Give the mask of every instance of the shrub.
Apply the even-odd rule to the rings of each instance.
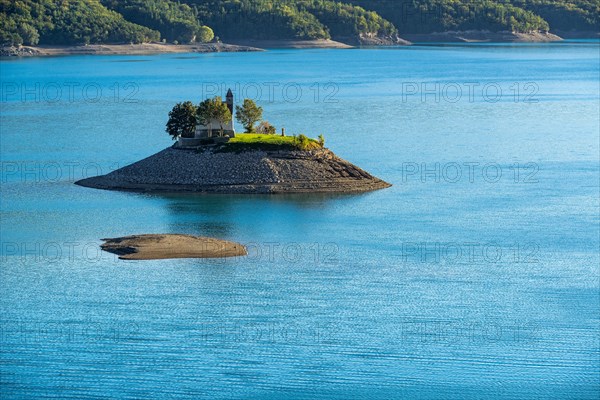
[[[312,140],[305,135],[301,134],[293,137],[293,144],[297,149],[307,151],[305,150],[310,150],[315,149],[316,145],[316,141]]]
[[[258,133],[265,134],[270,134],[274,135],[276,132],[276,128],[267,121],[262,121],[256,129],[257,134]]]

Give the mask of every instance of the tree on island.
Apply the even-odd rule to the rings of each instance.
[[[220,96],[215,99],[216,103],[214,119],[219,123],[220,127],[220,136],[222,137],[224,134],[224,125],[228,123],[232,120],[232,115],[226,103],[222,102]]]
[[[169,113],[169,119],[166,125],[166,131],[175,141],[179,136],[186,137],[192,137],[194,134],[197,122],[196,115],[197,110],[191,101],[186,101],[182,103],[177,103]]]
[[[244,126],[246,133],[254,132],[254,124],[262,119],[263,109],[256,104],[253,100],[249,99],[245,99],[243,103],[242,107],[236,105],[236,119]]]
[[[212,137],[212,122],[215,121],[220,124],[220,136],[223,136],[224,129],[224,125],[231,121],[232,117],[230,110],[224,102],[223,104],[221,97],[217,96],[213,98],[205,100],[199,104],[196,114],[199,122],[207,127],[209,136]]]

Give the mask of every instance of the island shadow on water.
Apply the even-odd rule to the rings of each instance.
[[[106,242],[101,245],[102,250],[118,255],[121,260],[142,260],[188,258],[223,258],[247,256],[245,244],[252,243],[253,238],[240,233],[240,225],[245,226],[253,225],[258,220],[268,223],[277,223],[282,213],[292,212],[301,216],[305,210],[318,216],[341,202],[353,202],[365,197],[378,196],[374,193],[300,193],[273,195],[215,194],[209,196],[196,193],[169,193],[161,192],[151,193],[129,192],[122,195],[145,198],[149,201],[158,201],[171,217],[171,222],[165,231],[178,234],[132,235],[115,238],[101,239]],[[231,242],[219,239],[232,239],[238,242],[231,247]],[[248,216],[247,220],[239,221],[239,214]],[[257,209],[264,211],[256,214]]]

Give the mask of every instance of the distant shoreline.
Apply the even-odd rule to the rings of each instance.
[[[257,41],[248,40],[231,43],[232,44],[215,43],[183,44],[179,45],[159,43],[129,44],[102,44],[58,46],[9,46],[0,48],[0,56],[7,57],[35,57],[81,55],[146,55],[180,53],[207,53],[230,52],[256,52],[265,51],[265,48],[287,48],[302,49],[313,48],[346,49],[355,47],[331,40],[279,40]]]
[[[106,44],[55,46],[6,46],[0,48],[0,57],[30,57],[84,55],[145,55],[179,53],[253,52],[265,51],[265,49],[345,49],[360,48],[360,46],[354,46],[337,41],[326,39],[318,40],[233,40],[231,44],[220,43],[176,44],[155,43],[133,44]],[[413,43],[530,43],[556,42],[561,41],[565,38],[600,38],[600,33],[571,31],[570,32],[546,33],[539,32],[525,33],[477,31],[449,31],[424,34],[402,34],[397,45],[409,45]],[[373,47],[379,44],[372,44],[365,47]],[[390,44],[381,43],[382,47]]]
[[[458,31],[436,32],[424,34],[403,34],[402,37],[414,43],[423,42],[474,43],[496,42],[499,43],[513,43],[517,42],[530,43],[556,42],[564,40],[559,36],[552,33],[533,32],[529,33],[518,33],[506,31],[500,32],[495,32],[474,30],[472,31]]]
[[[41,56],[93,55],[144,55],[178,53],[206,53],[229,52],[250,52],[265,51],[262,49],[253,47],[219,43],[211,43],[180,45],[157,43],[145,43],[143,44],[105,44],[83,45],[61,46],[37,46],[3,47],[0,51],[0,56],[34,57]]]
[[[600,32],[586,31],[557,31],[554,33],[565,39],[600,39]]]
[[[233,40],[232,43],[243,47],[255,47],[265,49],[271,48],[276,49],[288,48],[291,49],[345,49],[354,48],[355,46],[332,40],[326,39],[321,39],[319,40]]]

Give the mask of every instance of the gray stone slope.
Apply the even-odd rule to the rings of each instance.
[[[239,193],[282,193],[305,192],[360,192],[385,188],[391,185],[373,176],[356,166],[338,157],[328,149],[308,151],[248,151],[239,153],[187,150],[168,148],[149,157],[105,175],[81,180],[75,183],[82,186],[104,189],[145,191]]]

